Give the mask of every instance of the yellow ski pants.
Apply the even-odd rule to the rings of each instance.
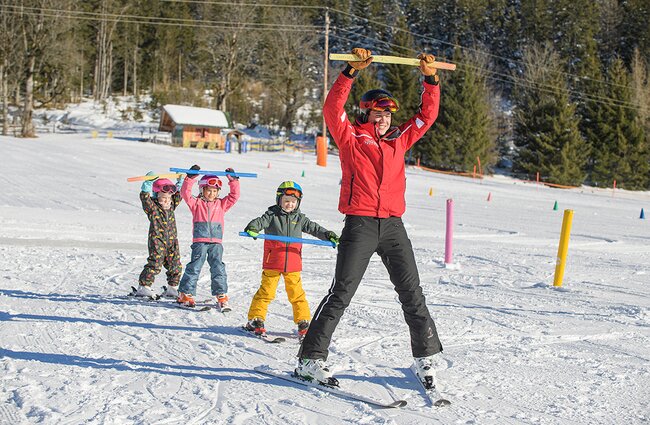
[[[305,292],[302,287],[301,272],[288,272],[288,273],[271,270],[263,270],[262,274],[261,285],[253,297],[248,314],[248,319],[250,320],[257,317],[266,320],[266,316],[269,304],[275,297],[279,280],[281,275],[283,276],[288,299],[291,303],[293,308],[293,319],[296,324],[303,320],[310,320],[311,316],[309,307]]]

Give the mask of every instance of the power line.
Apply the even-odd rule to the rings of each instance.
[[[392,30],[404,32],[420,39],[428,40],[455,48],[503,60],[509,62],[522,64],[521,60],[506,57],[498,55],[482,50],[469,47],[428,36],[416,33],[407,29],[397,28],[382,22],[364,17],[362,18],[356,15],[339,9],[322,6],[296,5],[264,3],[250,3],[226,1],[206,0],[160,0],[169,3],[194,4],[230,6],[238,6],[268,8],[293,8],[319,10],[327,9],[332,12],[348,16],[354,19],[361,20],[387,28]],[[562,71],[555,71],[573,79],[584,79],[611,86],[627,87],[623,85],[611,82],[573,74]],[[256,25],[289,28],[293,31],[299,26],[295,25],[271,24],[265,24],[247,23],[252,28],[256,28]],[[236,25],[232,22],[214,21],[214,24],[225,25],[224,29],[241,28],[243,26]],[[183,21],[178,18],[166,18],[160,17],[160,19],[174,21]],[[310,26],[304,25],[305,28],[321,29],[321,26]],[[141,16],[136,18],[151,19],[154,17],[145,17]],[[159,22],[149,22],[155,25],[163,25]],[[409,49],[405,45],[399,47]],[[185,25],[183,26],[193,27],[193,25]],[[392,44],[384,41],[381,43]],[[200,24],[195,27],[203,27]],[[246,26],[242,28],[250,28]]]
[[[152,16],[148,16],[121,14],[98,12],[91,12],[72,10],[51,9],[8,5],[7,7],[20,11],[27,10],[38,12],[45,11],[43,12],[57,13],[62,12],[73,15],[81,15],[102,18],[137,19],[144,23],[150,22],[155,23],[167,22],[174,23],[186,23],[193,24],[197,23],[216,25],[258,26],[265,27],[278,27],[282,28],[287,27],[292,28],[321,29],[321,26],[296,24],[263,23],[251,22],[237,22],[227,21],[201,20],[181,18],[176,18]]]
[[[328,8],[332,12],[339,13],[360,20],[366,21],[389,29],[403,32],[419,38],[450,46],[451,47],[465,50],[503,60],[508,62],[512,62],[522,64],[521,60],[501,56],[488,52],[454,43],[449,42],[420,34],[405,29],[394,27],[385,23],[367,18],[365,17],[361,18],[354,14],[333,8]],[[625,86],[607,81],[595,79],[587,77],[583,77],[573,74],[561,71],[556,71],[574,79],[581,78],[600,83],[614,86],[625,87]]]
[[[187,3],[196,4],[211,5],[234,6],[259,7],[279,8],[304,9],[326,9],[326,7],[322,6],[297,5],[281,4],[248,3],[240,3],[220,1],[196,0],[162,0],[160,1],[171,3]]]
[[[487,79],[512,85],[520,84],[524,87],[532,89],[536,89],[546,93],[555,94],[556,90],[565,89],[549,84],[543,84],[530,80],[479,67],[465,62],[460,61],[456,62],[459,66],[458,71],[465,72],[464,68],[471,68],[476,70],[485,74]],[[646,111],[642,106],[634,103],[621,101],[607,97],[594,94],[588,94],[566,87],[568,93],[584,100],[596,103],[622,107],[632,109]],[[350,42],[357,43],[359,40],[353,40],[344,36],[332,34],[332,37],[341,39]],[[363,37],[387,44],[393,44],[367,36]],[[417,52],[416,50],[406,47],[400,46],[407,50]],[[560,71],[552,71],[556,73],[565,74]]]
[[[101,21],[121,23],[130,23],[199,28],[208,28],[218,31],[229,29],[252,29],[262,31],[276,31],[321,32],[323,28],[316,26],[277,24],[249,23],[236,23],[225,21],[204,21],[170,18],[160,18],[163,20],[156,20],[159,18],[146,17],[131,15],[100,14],[91,12],[65,11],[49,9],[41,9],[33,11],[21,11],[19,10],[7,11],[8,14],[16,15],[39,16],[56,18],[71,19],[77,19],[89,21]],[[220,27],[215,27],[215,25],[220,25]]]
[[[254,29],[258,31],[277,31],[310,32],[315,31],[319,33],[323,31],[321,27],[312,25],[260,23],[251,22],[235,23],[228,21],[219,21],[188,19],[105,13],[40,8],[10,5],[4,7],[15,10],[7,10],[9,14],[18,15],[39,16],[68,19],[76,19],[92,21],[104,21],[122,23],[130,23],[186,27],[201,28],[209,28],[216,31],[238,29]],[[505,74],[490,70],[480,69],[480,71],[489,74],[486,78],[504,83],[511,84],[526,82],[528,88],[536,88],[541,90],[546,87],[547,91],[558,88],[551,85],[546,85],[528,80],[519,79],[511,75]],[[646,110],[639,105],[633,103],[620,101],[606,97],[593,94],[587,94],[574,90],[569,89],[569,93],[588,101],[604,104]],[[366,39],[389,46],[393,46],[406,50],[416,52],[416,49],[381,40],[373,37],[362,35]],[[172,2],[201,3],[227,5],[242,5],[238,3],[192,0],[166,0]],[[343,36],[333,34],[333,37],[357,44],[359,40],[353,40]],[[463,66],[479,69],[471,64],[459,61],[461,72]],[[502,58],[476,49],[468,49],[484,55]],[[332,29],[358,35],[358,33],[337,27]],[[255,4],[259,7],[270,7],[275,5]],[[553,71],[560,74],[574,76],[560,71]],[[371,22],[378,23],[377,21],[367,20]],[[493,76],[499,76],[504,78],[497,78]],[[215,29],[215,25],[221,26]],[[411,34],[416,34],[408,31]]]

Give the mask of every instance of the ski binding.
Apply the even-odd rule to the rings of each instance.
[[[442,397],[439,391],[433,383],[434,382],[427,383],[423,382],[418,375],[415,363],[411,364],[411,370],[416,379],[420,385],[431,405],[435,407],[441,407],[448,406],[452,403],[450,401]]]

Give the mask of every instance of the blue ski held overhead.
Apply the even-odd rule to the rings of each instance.
[[[297,243],[319,245],[333,247],[334,249],[335,245],[333,242],[314,239],[307,239],[290,237],[275,235],[264,234],[260,234],[255,238],[264,239],[275,240],[288,243]],[[239,232],[239,235],[245,237],[252,237],[246,232]]]
[[[257,174],[255,173],[228,172],[224,171],[200,170],[196,170],[177,168],[170,168],[169,170],[173,172],[180,173],[191,174],[210,175],[223,176],[230,175],[236,177],[248,177],[257,178]]]

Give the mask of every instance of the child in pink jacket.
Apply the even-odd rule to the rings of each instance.
[[[210,266],[211,278],[211,292],[222,311],[228,310],[227,283],[227,276],[224,264],[222,260],[223,252],[222,242],[224,225],[224,215],[237,201],[240,194],[238,177],[227,175],[230,190],[228,195],[222,199],[218,197],[222,184],[221,180],[215,175],[204,175],[199,181],[200,196],[196,197],[192,196],[192,188],[198,175],[188,174],[181,188],[181,196],[191,210],[193,217],[193,242],[191,246],[191,260],[187,265],[179,286],[179,295],[177,302],[189,307],[195,307],[196,285],[203,265],[207,259]],[[201,169],[197,164],[190,168],[196,170]],[[233,168],[227,168],[226,172],[234,172]]]

